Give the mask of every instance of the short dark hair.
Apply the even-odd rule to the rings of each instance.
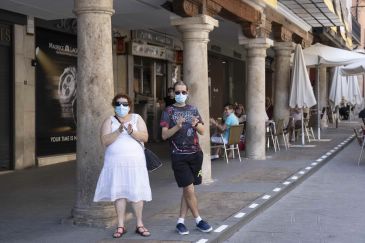
[[[187,91],[188,91],[188,87],[185,82],[184,82],[180,80],[178,81],[173,85],[173,89],[175,90],[176,86],[181,85],[181,86],[185,86]]]
[[[234,110],[235,108],[236,107],[232,104],[230,103],[228,103],[224,105],[224,108],[227,107],[230,109]]]
[[[119,94],[116,94],[112,100],[112,106],[115,107],[116,105],[117,100],[121,98],[123,98],[127,99],[128,104],[130,108],[130,113],[133,109],[133,103],[130,97],[126,94],[122,93],[117,93]]]

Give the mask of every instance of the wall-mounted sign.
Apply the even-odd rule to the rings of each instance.
[[[35,30],[34,29],[34,17],[30,16],[27,16],[27,21],[26,30],[27,34],[29,34],[33,35]]]
[[[159,59],[167,60],[173,62],[175,62],[176,58],[175,57],[175,51],[162,47],[144,44],[143,44],[132,42],[131,47],[131,53],[132,55],[148,57]]]
[[[74,153],[76,150],[76,94],[77,82],[76,77],[77,55],[77,43],[76,36],[38,28],[36,30],[36,57],[37,61],[36,74],[36,136],[37,156],[43,156],[55,154]]]
[[[125,39],[125,37],[118,37],[120,36],[116,37],[115,38],[116,54],[119,55],[127,54],[126,53]]]
[[[71,18],[67,19],[49,20],[44,20],[36,18],[35,23],[36,21],[36,26],[39,27],[57,31],[62,32],[73,34],[77,34],[77,19]]]
[[[137,40],[146,42],[152,44],[156,44],[171,47],[173,47],[173,39],[165,35],[161,35],[161,34],[145,30],[133,30],[132,33],[132,40]]]
[[[0,44],[3,45],[10,45],[11,43],[11,29],[10,25],[2,24],[0,24]]]
[[[183,64],[183,52],[182,50],[178,50],[177,52],[176,50],[176,64],[181,65]]]

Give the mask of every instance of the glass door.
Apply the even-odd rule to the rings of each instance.
[[[154,59],[143,57],[134,56],[134,80],[135,104],[135,112],[141,115],[145,121],[149,132],[149,139],[153,141],[161,141],[161,130],[159,126],[159,122],[163,106],[161,105],[165,94],[166,94],[166,82],[167,78],[166,72],[167,66],[166,62]]]

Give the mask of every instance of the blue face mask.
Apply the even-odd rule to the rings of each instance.
[[[185,103],[186,99],[187,99],[187,95],[184,95],[180,93],[181,94],[175,95],[175,99],[177,103]]]
[[[123,117],[127,115],[130,109],[129,106],[126,106],[126,107],[122,105],[118,106],[115,107],[115,112],[118,116]]]

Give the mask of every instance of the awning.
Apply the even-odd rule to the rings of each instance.
[[[313,27],[325,27],[340,26],[344,24],[341,19],[336,13],[332,1],[326,0],[280,0],[278,1],[284,5],[301,18],[306,22]]]
[[[304,57],[306,66],[312,66],[321,65],[330,67],[344,65],[354,63],[358,61],[364,60],[365,55],[354,52],[328,46],[318,43],[317,43],[303,50]]]

